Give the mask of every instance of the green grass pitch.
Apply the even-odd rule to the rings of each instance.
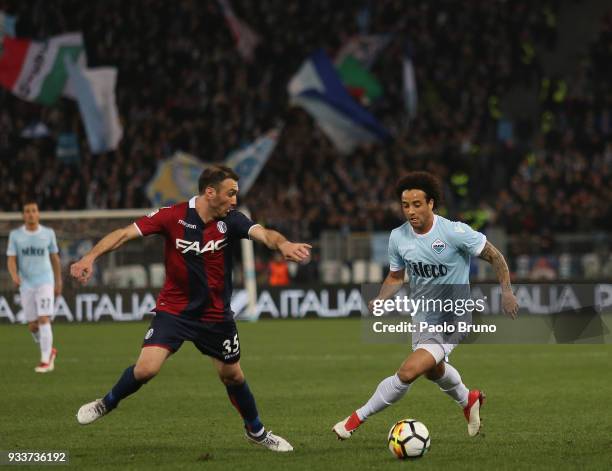
[[[469,439],[461,409],[429,382],[421,378],[400,402],[369,420],[348,442],[337,441],[330,428],[367,399],[381,379],[393,373],[408,351],[408,346],[366,344],[362,340],[359,320],[289,320],[239,324],[242,348],[242,365],[257,400],[261,417],[268,428],[290,440],[296,452],[280,455],[253,446],[244,439],[241,419],[228,401],[225,390],[214,374],[211,362],[188,343],[166,363],[160,375],[102,420],[84,428],[76,423],[75,414],[79,406],[105,394],[125,368],[135,361],[148,323],[55,324],[55,343],[59,350],[55,373],[40,375],[32,372],[39,355],[25,326],[0,325],[0,450],[68,450],[71,469],[266,469],[341,470],[384,469],[555,469],[612,469],[612,345],[460,346],[450,357],[468,386],[483,388],[488,397],[483,412],[483,435]],[[401,462],[392,457],[385,444],[389,427],[401,418],[417,418],[428,426],[433,442],[429,453],[417,461]]]

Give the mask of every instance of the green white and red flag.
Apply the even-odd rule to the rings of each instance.
[[[24,100],[49,105],[54,104],[62,95],[74,98],[74,94],[70,90],[67,70],[65,63],[65,58],[70,58],[70,62],[86,63],[84,43],[81,33],[66,33],[58,36],[54,36],[45,41],[37,41],[6,36],[2,37],[3,45],[0,60],[0,85],[8,89],[15,95]]]

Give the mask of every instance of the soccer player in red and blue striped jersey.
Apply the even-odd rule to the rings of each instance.
[[[203,354],[211,357],[221,380],[225,385],[230,399],[243,418],[248,439],[274,451],[293,451],[292,446],[284,439],[266,430],[260,420],[255,401],[240,366],[240,343],[230,304],[232,289],[232,251],[241,238],[250,238],[264,244],[272,250],[279,250],[286,260],[302,262],[309,260],[311,245],[290,242],[278,232],[264,228],[236,210],[239,177],[232,169],[222,166],[212,166],[203,171],[199,181],[200,194],[183,203],[160,209],[138,220],[134,224],[107,234],[88,254],[71,266],[71,275],[84,284],[91,278],[94,261],[103,254],[116,249],[129,240],[152,234],[162,234],[165,238],[165,258],[166,280],[157,300],[154,317],[145,336],[140,356],[135,364],[125,370],[119,380],[104,398],[83,405],[78,411],[77,420],[83,425],[91,423],[116,408],[120,401],[137,390],[157,374],[168,357],[179,349],[184,341],[191,341]]]

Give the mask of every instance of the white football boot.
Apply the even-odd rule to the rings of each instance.
[[[97,420],[108,413],[107,407],[101,399],[97,399],[94,401],[81,406],[76,415],[78,423],[82,425],[86,425],[91,423]]]
[[[254,437],[247,432],[245,435],[248,441],[254,444],[260,445],[270,450],[277,452],[288,452],[293,451],[292,445],[286,440],[278,435],[274,435],[271,431],[265,431],[261,437]]]

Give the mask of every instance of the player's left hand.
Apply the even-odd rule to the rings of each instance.
[[[301,263],[308,263],[310,260],[310,250],[312,247],[311,245],[303,243],[295,243],[287,241],[282,244],[278,247],[283,256],[286,260],[293,261]]]
[[[503,291],[502,294],[502,312],[507,315],[513,319],[516,319],[519,307],[517,300],[514,294],[510,291]]]
[[[82,284],[85,284],[92,277],[93,271],[93,262],[88,259],[84,257],[77,262],[71,265],[70,270],[71,276],[76,279]]]
[[[63,287],[62,283],[61,282],[59,283],[55,283],[54,289],[54,293],[55,297],[57,297],[61,296]]]

